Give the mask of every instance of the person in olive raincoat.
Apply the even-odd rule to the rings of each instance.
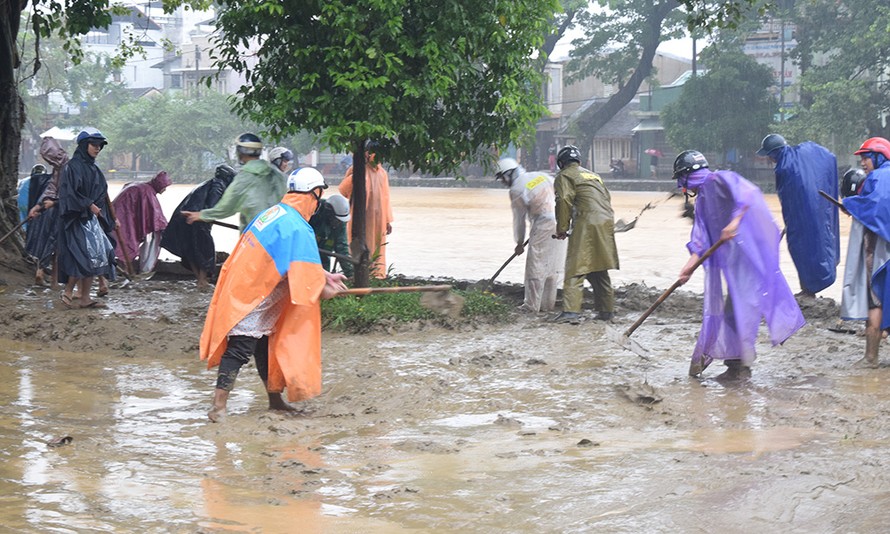
[[[614,218],[610,195],[600,176],[580,166],[580,150],[570,145],[562,148],[557,156],[557,165],[560,169],[555,179],[557,232],[555,239],[569,239],[563,288],[563,310],[553,321],[579,324],[583,292],[583,282],[586,278],[592,286],[597,320],[611,320],[614,314],[614,293],[608,270],[620,268],[614,236]]]

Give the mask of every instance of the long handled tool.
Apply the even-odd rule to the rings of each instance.
[[[662,294],[623,334],[618,334],[616,330],[608,332],[610,338],[618,344],[644,358],[648,358],[648,352],[637,343],[630,340],[632,334],[654,311],[667,297],[681,285],[682,281],[678,279],[666,290]],[[728,240],[720,239],[704,252],[692,266],[691,272],[693,272],[721,246]]]
[[[488,290],[502,271],[520,254],[514,252],[503,264],[495,273],[490,279],[482,283],[477,283],[476,289],[483,292]],[[531,238],[528,238],[523,244],[523,249],[527,246]]]
[[[425,286],[378,287],[372,288],[354,288],[339,292],[338,296],[352,295],[357,296],[386,293],[419,292],[425,293],[420,300],[421,305],[436,312],[456,318],[460,316],[464,303],[464,298],[450,291],[453,287],[449,285],[430,285]]]
[[[2,237],[0,237],[0,245],[8,238],[21,228],[24,224],[28,222],[29,218],[25,218],[27,219],[21,221]]]
[[[824,191],[820,190],[817,192],[824,198],[832,203],[838,207],[840,211],[848,215],[849,213],[843,204],[835,198],[830,195]]]

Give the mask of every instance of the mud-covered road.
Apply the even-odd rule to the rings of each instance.
[[[150,280],[111,291],[108,310],[66,310],[58,304],[58,292],[17,285],[14,280],[0,295],[0,458],[1,524],[11,532],[873,532],[885,532],[890,518],[890,354],[883,348],[881,369],[865,370],[852,365],[864,353],[863,337],[832,331],[838,311],[829,298],[803,303],[810,324],[783,346],[770,347],[763,326],[752,380],[725,385],[712,378],[722,370],[716,363],[701,380],[687,377],[688,360],[699,326],[701,299],[678,291],[632,336],[652,354],[648,361],[618,346],[608,334],[625,329],[661,291],[630,285],[618,290],[618,318],[610,325],[588,320],[577,326],[548,324],[543,316],[515,315],[508,324],[452,323],[450,329],[420,325],[362,335],[324,333],[324,392],[291,415],[267,411],[262,387],[252,367],[241,374],[225,423],[212,425],[205,418],[215,377],[197,358],[197,343],[210,294],[196,292],[189,281]]]

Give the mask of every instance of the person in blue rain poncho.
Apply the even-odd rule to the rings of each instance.
[[[890,328],[890,310],[884,311],[890,303],[890,286],[887,282],[888,256],[890,237],[890,141],[880,137],[874,137],[865,141],[855,154],[860,156],[862,169],[868,174],[857,195],[847,197],[843,199],[844,208],[856,221],[864,227],[861,247],[860,262],[851,262],[848,256],[847,270],[860,269],[865,286],[859,293],[867,297],[866,343],[865,356],[858,364],[868,367],[877,367],[879,347],[883,331]]]
[[[790,147],[780,134],[769,134],[763,140],[757,155],[769,157],[775,165],[776,189],[782,208],[782,214],[785,225],[788,250],[798,273],[802,296],[810,297],[832,285],[836,278],[836,268],[840,259],[839,218],[837,206],[820,197],[819,190],[824,191],[834,198],[838,197],[837,159],[831,152],[816,143],[809,141]]]

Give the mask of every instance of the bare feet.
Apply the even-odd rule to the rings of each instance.
[[[226,407],[230,391],[217,388],[214,391],[213,402],[212,406],[207,415],[211,422],[222,422],[226,415]]]
[[[875,369],[879,367],[877,358],[872,359],[867,356],[855,362],[853,365],[855,368],[866,369]]]
[[[281,393],[276,393],[268,392],[269,404],[269,410],[284,411],[293,412],[297,411],[297,409],[283,400]]]

